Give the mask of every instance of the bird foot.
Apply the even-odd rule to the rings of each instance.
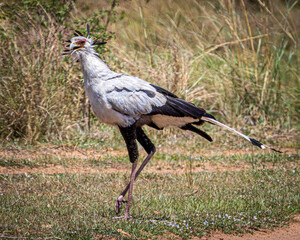
[[[122,207],[122,203],[126,203],[127,202],[126,198],[125,200],[123,195],[121,195],[117,198],[116,209],[116,214],[119,214]]]

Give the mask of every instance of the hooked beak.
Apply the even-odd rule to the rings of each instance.
[[[70,44],[64,47],[66,47],[63,52],[62,55],[69,55],[69,54],[71,55],[79,50],[84,48],[86,46],[78,44],[75,42],[71,42],[71,40],[65,41]]]
[[[71,50],[75,48],[75,49],[79,47],[79,46],[73,43],[71,43],[69,47],[69,50]]]
[[[71,55],[72,54],[78,50],[84,47],[79,45],[78,45],[75,43],[71,42],[69,46],[69,50],[66,50],[70,53],[71,51]]]

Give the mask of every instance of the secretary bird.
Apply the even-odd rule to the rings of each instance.
[[[93,111],[100,122],[116,126],[118,127],[125,141],[132,166],[130,181],[124,190],[117,199],[116,208],[116,214],[119,214],[126,194],[128,191],[128,197],[127,204],[124,216],[118,217],[127,219],[129,216],[134,181],[152,157],[156,151],[155,146],[143,131],[142,126],[147,125],[158,130],[162,129],[169,126],[174,126],[184,130],[189,130],[201,136],[211,142],[212,138],[206,133],[195,126],[199,126],[206,122],[225,128],[241,136],[256,146],[262,149],[268,148],[277,152],[279,151],[241,133],[219,122],[211,115],[207,113],[204,109],[197,107],[193,104],[179,98],[172,93],[160,87],[145,81],[137,77],[111,71],[107,65],[100,59],[97,53],[94,49],[95,46],[105,44],[105,42],[98,43],[89,37],[90,33],[89,25],[87,25],[87,37],[82,36],[82,34],[77,30],[75,36],[68,41],[67,49],[64,50],[64,55],[70,54],[80,62],[84,78],[84,87]],[[148,154],[137,171],[137,165],[139,156],[137,144],[137,140],[142,146]]]

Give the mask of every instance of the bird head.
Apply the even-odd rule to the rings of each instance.
[[[87,35],[85,38],[82,33],[78,31],[75,31],[75,36],[69,40],[65,42],[69,43],[66,47],[63,52],[63,55],[76,55],[73,57],[77,58],[81,52],[93,52],[91,53],[97,54],[95,50],[94,49],[95,46],[106,44],[106,42],[97,42],[97,39],[95,40],[94,41],[92,37],[90,37],[90,28],[88,24],[87,25]]]
[[[93,41],[92,43],[91,39],[81,36],[78,36],[74,37],[70,40],[71,42],[68,50],[74,52],[82,50],[86,50],[92,47],[93,45]]]

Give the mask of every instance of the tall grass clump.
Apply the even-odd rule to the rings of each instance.
[[[86,22],[93,23],[97,36],[105,40],[110,37],[112,33],[107,33],[99,21],[102,15],[108,13],[103,11],[94,14],[91,19],[78,17],[75,22],[71,15],[76,3],[69,1],[43,1],[32,0],[21,2],[17,1],[12,3],[2,4],[0,12],[0,54],[1,58],[0,79],[0,138],[4,140],[22,139],[26,142],[33,143],[42,139],[63,140],[74,133],[79,134],[89,123],[90,115],[86,97],[83,89],[79,66],[75,64],[71,58],[63,58],[61,54],[64,42],[73,34],[71,30],[86,26]]]
[[[57,134],[65,125],[62,120],[66,118],[68,109],[71,103],[77,99],[72,99],[72,90],[73,86],[70,82],[69,71],[62,63],[61,58],[61,44],[64,27],[60,24],[69,17],[69,12],[72,8],[72,4],[66,4],[67,1],[53,2],[47,3],[47,1],[25,1],[11,4],[3,4],[1,10],[1,37],[0,46],[1,64],[0,113],[1,139],[7,139],[22,138],[26,141],[33,142],[50,133]]]
[[[139,76],[155,83],[159,84],[201,107],[202,106],[222,120],[230,123],[234,126],[249,125],[256,126],[259,131],[263,128],[268,130],[268,125],[272,125],[272,130],[292,129],[297,125],[299,112],[299,60],[299,41],[298,37],[300,9],[297,1],[268,1],[268,4],[260,0],[255,2],[243,0],[239,1],[162,1],[150,0],[146,5],[137,0],[122,6],[127,14],[123,22],[117,25],[115,29],[118,41],[114,43],[114,52],[118,57],[119,62],[115,67]]]

